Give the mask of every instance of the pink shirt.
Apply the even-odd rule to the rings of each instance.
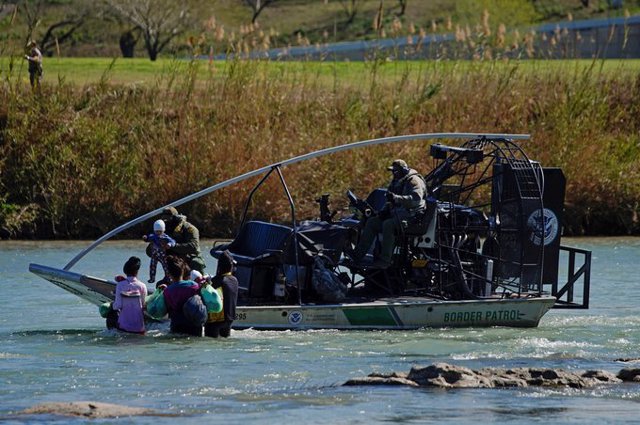
[[[131,276],[127,276],[126,280],[119,282],[116,287],[115,298],[113,308],[119,311],[118,328],[124,331],[130,332],[141,333],[145,333],[144,315],[143,311],[144,307],[144,301],[147,295],[147,287],[135,277]]]

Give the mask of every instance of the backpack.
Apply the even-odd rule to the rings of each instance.
[[[199,294],[195,294],[186,301],[182,308],[182,311],[185,318],[191,325],[196,326],[202,326],[207,320],[208,315],[206,306],[203,302],[202,298]]]
[[[331,268],[326,267],[325,261],[322,256],[316,256],[314,260],[312,275],[312,283],[313,287],[323,301],[328,302],[341,302],[346,298],[347,288]]]

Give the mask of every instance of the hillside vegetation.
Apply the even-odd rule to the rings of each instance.
[[[281,63],[239,60],[215,64],[211,69],[206,61],[164,63],[153,79],[144,84],[122,84],[109,80],[118,70],[107,67],[95,83],[79,85],[63,77],[43,85],[41,93],[32,93],[19,74],[1,80],[0,87],[0,226],[5,237],[57,237],[92,238],[128,220],[202,188],[262,166],[325,147],[377,137],[427,132],[492,132],[531,133],[534,139],[524,145],[527,152],[544,165],[562,167],[568,179],[565,234],[639,234],[640,188],[640,80],[636,62],[536,62],[469,61],[397,62],[375,61],[359,64]],[[335,208],[345,206],[344,190],[351,187],[361,194],[386,183],[389,176],[385,169],[391,159],[401,157],[426,174],[431,165],[424,142],[400,146],[380,147],[318,159],[309,164],[287,167],[284,172],[298,207],[298,218],[317,216],[315,200],[322,193],[331,193]],[[229,236],[237,224],[246,198],[255,180],[213,194],[180,208],[209,236]],[[271,179],[265,191],[258,192],[251,208],[252,216],[289,220],[289,207],[277,179]],[[144,233],[144,229],[133,229],[129,237]]]
[[[569,10],[576,17],[631,12],[609,9],[608,2],[571,0],[431,1],[408,0],[405,16],[396,16],[396,1],[385,0],[384,24],[373,31],[372,21],[380,2],[362,0],[353,23],[343,23],[341,1],[281,0],[263,11],[256,26],[247,26],[247,12],[240,1],[214,0],[188,3],[203,28],[194,27],[153,63],[147,59],[68,58],[71,54],[117,56],[118,36],[127,26],[118,20],[104,21],[108,15],[94,14],[71,39],[44,61],[45,76],[41,89],[30,90],[23,49],[25,37],[19,13],[0,16],[0,237],[47,238],[94,238],[124,222],[195,191],[260,167],[322,148],[370,138],[417,133],[446,132],[530,133],[534,138],[523,146],[529,155],[546,166],[563,168],[568,180],[565,225],[565,234],[640,234],[640,63],[636,61],[523,60],[535,46],[515,29],[492,30],[502,19],[521,24],[565,17]],[[461,37],[450,45],[460,56],[475,60],[398,61],[373,51],[368,61],[356,63],[192,60],[187,58],[223,50],[246,51],[264,43],[269,46],[298,41],[351,39],[418,32],[424,24],[437,33],[462,24]],[[360,195],[386,183],[388,162],[400,156],[425,174],[432,165],[424,143],[379,147],[318,159],[309,164],[288,167],[284,172],[297,205],[298,218],[317,216],[316,197],[330,192],[335,208],[345,207],[344,190],[353,187]],[[231,236],[255,180],[215,193],[181,208],[206,236]],[[289,206],[276,178],[255,197],[250,214],[280,221],[289,220]],[[48,7],[37,32],[74,7],[80,9],[80,0],[41,2]],[[146,228],[132,229],[128,236],[139,236]],[[625,7],[634,8],[639,2],[625,0]],[[279,30],[262,30],[271,22]],[[177,60],[167,56],[188,51]]]
[[[192,52],[194,45],[204,42],[206,54],[212,49],[216,54],[230,49],[229,39],[236,41],[245,37],[248,31],[258,28],[269,47],[375,38],[416,32],[431,33],[454,32],[456,26],[474,28],[486,12],[495,31],[501,24],[514,28],[568,19],[584,19],[638,13],[640,9],[640,0],[624,0],[622,8],[613,8],[611,0],[454,0],[405,0],[407,6],[402,14],[399,0],[280,0],[276,0],[264,9],[258,17],[255,25],[251,25],[252,11],[243,0],[189,0],[178,3],[189,13],[184,30],[162,52],[163,56],[184,55]],[[52,34],[60,39],[49,38],[44,52],[50,56],[113,57],[121,55],[119,44],[120,37],[129,31],[136,40],[134,54],[139,57],[146,57],[140,31],[124,16],[115,13],[106,1],[80,0],[0,0],[0,39],[3,43],[0,55],[21,54],[28,37],[42,42],[48,29],[53,25],[75,19],[81,19],[81,25],[68,37],[63,37],[65,26],[61,26]],[[162,10],[163,4],[178,4],[169,0],[154,0],[158,9]]]

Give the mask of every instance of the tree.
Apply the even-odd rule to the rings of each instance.
[[[134,56],[135,46],[137,42],[138,38],[134,36],[134,31],[138,28],[132,28],[134,29],[129,29],[123,32],[120,37],[119,42],[121,53],[124,58],[133,58]]]
[[[263,10],[269,5],[275,3],[276,0],[244,0],[245,4],[252,8],[253,14],[252,19],[252,23],[255,23],[258,17]]]
[[[34,34],[36,27],[40,24],[41,18],[44,2],[41,0],[33,2],[33,1],[24,0],[21,5],[21,8],[24,12],[24,16],[26,21],[27,29],[27,35],[25,43],[34,38],[33,34]]]
[[[139,30],[144,40],[145,47],[151,61],[155,61],[162,50],[175,38],[184,33],[190,22],[188,6],[180,2],[172,0],[106,0],[107,4],[113,12],[132,24]]]
[[[66,15],[64,19],[51,23],[45,31],[43,36],[39,43],[40,50],[44,54],[50,53],[53,49],[72,37],[75,31],[79,29],[85,22],[89,15],[90,11],[90,4],[86,1],[79,1],[72,11]],[[45,1],[41,0],[32,1],[24,0],[21,5],[24,12],[28,32],[25,42],[33,39],[37,27],[41,24]]]
[[[357,13],[358,4],[358,0],[340,0],[340,4],[341,4],[347,16],[347,20],[346,24],[349,25],[353,22]]]
[[[408,0],[398,0],[400,11],[395,14],[398,16],[403,16],[405,13]]]

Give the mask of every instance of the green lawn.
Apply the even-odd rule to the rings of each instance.
[[[155,62],[144,59],[76,58],[44,58],[44,83],[55,84],[61,81],[81,86],[98,82],[103,78],[112,83],[121,84],[154,84],[166,77],[188,71],[189,60],[174,60],[162,59]],[[436,72],[441,73],[458,72],[462,75],[466,71],[479,69],[499,72],[517,66],[520,71],[525,73],[558,72],[568,72],[577,73],[591,66],[605,73],[637,74],[640,70],[640,60],[601,60],[594,62],[590,60],[525,60],[508,62],[494,61],[406,61],[384,62],[378,64],[377,75],[387,81],[393,81],[406,73],[415,78],[418,74]],[[320,81],[331,82],[335,79],[341,82],[352,82],[357,85],[365,75],[370,76],[372,63],[368,62],[261,62],[255,66],[284,78],[299,78],[304,75],[308,78],[316,78]],[[0,58],[0,76],[4,81],[10,74],[12,79],[18,77],[28,82],[27,62],[16,58],[12,63],[11,58]],[[224,76],[229,63],[224,61],[215,61],[211,69],[207,60],[197,61],[198,73],[201,81]]]

